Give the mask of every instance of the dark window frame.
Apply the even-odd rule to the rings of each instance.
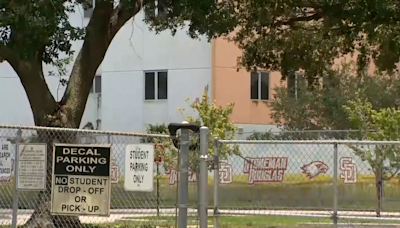
[[[156,76],[155,77],[156,73],[154,72],[144,72],[144,98],[146,101],[149,100],[155,100],[156,96],[155,84],[156,84],[155,80]],[[150,90],[152,91],[149,91]]]
[[[101,94],[102,92],[102,77],[99,73],[97,76],[96,74],[93,80],[92,85],[92,86],[90,90],[90,93],[95,94]]]
[[[154,0],[154,1],[144,8],[144,16],[145,18],[149,18],[149,14],[151,14],[151,16],[157,17],[161,17],[167,15],[168,11],[164,3],[163,4],[163,0]]]
[[[300,72],[295,72],[294,74],[287,77],[287,87],[289,95],[297,99],[301,96],[302,90],[306,89],[306,84],[305,77],[304,73]]]
[[[158,101],[156,100],[164,101],[168,100],[168,70],[156,70],[152,71],[145,71],[144,74],[144,100],[147,101]],[[147,78],[147,74],[149,77],[152,73],[153,80],[149,82],[151,84],[146,84],[148,83]],[[152,91],[148,91],[151,87]]]
[[[250,75],[250,99],[253,101],[269,101],[271,100],[271,96],[270,73],[269,71],[262,71],[258,72],[251,72]],[[266,84],[266,87],[262,85]],[[265,81],[266,78],[266,83]]]

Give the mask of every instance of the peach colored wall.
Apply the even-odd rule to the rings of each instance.
[[[355,62],[357,60],[358,54],[356,53],[354,54],[350,54],[344,55],[341,57],[334,60],[334,64],[333,67],[335,69],[340,69],[342,63],[345,62]],[[373,74],[375,72],[376,68],[376,66],[373,61],[371,61],[369,66],[368,71],[369,74]]]
[[[219,38],[212,41],[212,96],[216,103],[223,106],[230,102],[234,102],[235,104],[234,111],[231,120],[240,124],[274,124],[273,120],[270,118],[271,110],[268,104],[273,101],[273,97],[274,87],[284,85],[287,83],[281,81],[281,76],[280,72],[272,72],[270,75],[270,97],[271,101],[252,101],[250,98],[250,73],[243,69],[237,70],[237,57],[241,55],[241,51],[231,42],[228,42],[222,38]],[[355,61],[357,56],[358,55],[346,55],[335,60],[333,67],[340,67],[341,61]],[[372,62],[369,69],[369,73],[373,73],[375,66]]]
[[[225,40],[219,38],[213,41],[212,46],[212,96],[216,103],[223,106],[230,102],[234,102],[235,104],[234,111],[231,119],[236,123],[243,124],[274,124],[270,117],[271,112],[268,105],[270,101],[252,101],[250,98],[250,73],[243,69],[237,70],[237,57],[241,55],[241,51],[232,43],[229,43]],[[272,72],[270,75],[270,98],[273,98],[273,87],[280,84],[281,74],[278,72]]]

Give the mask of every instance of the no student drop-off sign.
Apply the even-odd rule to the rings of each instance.
[[[52,193],[52,199],[51,212],[55,215],[96,215],[109,216],[110,212],[111,176],[111,145],[93,145],[55,144],[53,154],[53,170]]]

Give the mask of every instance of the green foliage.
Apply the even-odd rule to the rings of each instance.
[[[316,131],[288,131],[272,132],[271,130],[267,132],[254,132],[254,133],[245,139],[250,140],[311,140],[316,139],[314,140],[326,138],[327,139],[331,139],[326,137],[325,137],[324,133]]]
[[[136,5],[142,5],[147,13],[145,20],[155,31],[160,32],[169,29],[174,33],[180,28],[188,26],[188,35],[194,39],[204,34],[208,39],[220,36],[226,36],[235,30],[236,34],[230,37],[244,52],[239,63],[248,69],[257,67],[280,70],[286,75],[301,68],[307,71],[309,81],[329,70],[334,58],[344,53],[351,53],[356,50],[362,53],[358,66],[362,67],[372,58],[381,70],[393,70],[395,62],[399,61],[400,45],[400,31],[398,23],[400,16],[399,2],[391,0],[366,2],[362,0],[353,0],[340,2],[321,0],[314,1],[292,0],[278,2],[246,0],[236,2],[225,0],[220,1],[170,0],[163,0],[156,6],[154,1],[121,0],[118,4],[110,0],[97,0],[95,6],[120,10],[124,18],[123,23],[137,12]],[[74,12],[79,5],[89,6],[92,1],[85,0],[67,1],[42,0],[12,1],[8,0],[0,2],[0,8],[8,13],[0,15],[0,25],[3,29],[0,37],[1,43],[12,49],[21,57],[29,59],[37,56],[39,50],[43,51],[43,61],[47,63],[55,63],[61,53],[71,54],[71,41],[84,39],[87,34],[84,28],[75,27],[68,20],[68,14]],[[90,19],[110,23],[107,10],[105,17]],[[159,15],[153,14],[158,7]]]
[[[175,3],[181,7],[182,16],[168,17],[169,20],[152,20],[151,24],[157,30],[162,30],[166,28],[176,28],[182,26],[184,19],[191,20],[189,35],[205,34],[209,37],[213,37],[227,34],[227,32],[235,30],[235,34],[228,37],[244,51],[239,60],[239,64],[249,70],[259,67],[260,68],[281,71],[284,77],[301,68],[307,72],[307,80],[312,84],[317,82],[316,78],[321,76],[329,71],[334,59],[344,54],[358,52],[360,55],[357,62],[361,72],[372,58],[379,69],[391,71],[395,69],[395,63],[399,61],[400,51],[400,27],[398,22],[400,18],[400,11],[399,2],[391,0],[377,1],[352,0],[346,1],[336,1],[318,0],[314,1],[300,0],[270,1],[247,0],[237,1],[224,0],[220,1],[203,1],[196,3],[185,0],[177,2],[170,0],[171,3]]]
[[[158,124],[160,125],[154,124],[155,125],[151,124],[148,124],[146,127],[146,132],[152,134],[169,134],[168,127],[166,124]]]
[[[372,104],[366,99],[361,98],[360,93],[357,92],[356,97],[354,100],[348,102],[344,107],[344,109],[351,123],[359,129],[363,133],[365,139],[373,140],[386,141],[386,140],[399,141],[400,137],[399,133],[400,127],[400,110],[397,108],[388,108],[374,109]],[[384,180],[389,180],[398,175],[400,168],[400,150],[398,145],[392,144],[385,145],[371,145],[363,146],[349,145],[350,148],[353,149],[354,153],[364,161],[367,161],[371,167],[375,175],[375,181],[377,196],[377,204],[376,213],[379,218],[382,207],[382,200],[380,194],[382,190],[381,186]],[[374,131],[367,131],[368,127],[376,130]]]
[[[219,106],[219,107],[213,102],[211,102],[208,96],[208,86],[204,90],[201,100],[189,103],[189,99],[186,99],[186,102],[188,102],[192,110],[196,113],[198,113],[198,117],[194,117],[186,112],[186,110],[182,108],[179,109],[184,116],[187,122],[192,123],[196,123],[201,126],[205,126],[209,128],[209,147],[208,151],[210,155],[214,155],[214,146],[213,142],[215,138],[229,140],[234,138],[237,128],[234,123],[229,119],[233,111],[234,103],[228,103],[225,107]],[[239,150],[238,146],[231,147],[227,145],[221,145],[219,152],[222,159],[226,159],[229,154],[239,154]]]
[[[324,75],[322,86],[315,87],[311,90],[303,90],[296,98],[289,91],[287,87],[283,86],[275,88],[275,100],[270,104],[273,111],[271,117],[285,130],[295,131],[300,130],[322,130],[327,129],[336,130],[359,129],[349,119],[345,111],[344,106],[349,100],[353,100],[358,96],[369,101],[375,110],[397,106],[399,101],[400,91],[400,78],[399,74],[389,75],[376,73],[372,74],[364,73],[360,76],[355,76],[357,72],[354,63],[345,63],[340,69],[332,70],[327,74]],[[330,138],[346,138],[350,136],[339,133],[335,135],[330,134]],[[361,91],[358,95],[356,91]]]
[[[159,10],[160,13],[160,7],[164,13],[161,15],[155,15],[153,12],[156,7],[154,1],[144,1],[147,3],[144,6],[145,11],[153,13],[146,14],[145,22],[149,24],[152,29],[158,33],[168,29],[172,31],[172,34],[175,34],[177,30],[184,27],[188,28],[188,35],[192,38],[197,39],[204,34],[208,39],[215,38],[222,35],[228,35],[235,27],[235,20],[234,7],[231,1],[222,0],[224,1],[205,0],[201,1],[193,0],[162,0]]]
[[[364,68],[372,58],[381,70],[393,70],[395,67],[394,63],[399,61],[399,51],[400,43],[398,38],[400,29],[398,23],[391,18],[399,18],[400,9],[394,1],[367,2],[359,0],[343,1],[302,1],[292,0],[277,2],[253,1],[249,0],[243,3],[247,9],[238,11],[236,16],[239,28],[237,35],[232,39],[244,52],[240,60],[241,64],[249,69],[258,67],[282,71],[284,78],[299,69],[306,70],[307,81],[311,84],[317,83],[316,78],[320,77],[329,72],[334,59],[344,54],[356,52],[360,53],[358,64],[360,70]]]
[[[38,59],[46,63],[57,65],[61,55],[65,54],[68,56],[72,54],[71,46],[71,42],[77,40],[84,40],[88,33],[87,28],[73,25],[69,20],[69,14],[77,12],[78,7],[88,8],[92,6],[92,0],[61,0],[57,1],[51,0],[44,0],[38,1],[34,0],[18,1],[5,0],[0,3],[0,9],[5,13],[0,16],[0,45],[3,45],[13,52],[19,59],[27,60]],[[154,1],[140,0],[121,0],[116,2],[113,0],[95,0],[95,6],[103,11],[103,17],[91,17],[91,24],[115,25],[115,21],[111,21],[111,14],[117,14],[112,20],[119,20],[117,24],[123,24],[130,18],[134,16],[139,11],[138,7],[144,7],[147,12],[154,12],[151,14],[146,14],[146,22],[157,27],[157,31],[161,31],[167,29],[171,29],[176,33],[176,28],[184,26],[187,21],[190,21],[189,28],[189,33],[191,37],[195,38],[202,34],[207,34],[211,37],[224,31],[227,33],[232,26],[227,26],[215,22],[223,18],[227,19],[231,8],[225,7],[226,3],[217,3],[214,1],[204,1],[184,0],[180,1],[170,0],[160,1],[160,5],[156,6]],[[157,15],[154,14],[156,8],[166,13]],[[114,32],[110,30],[110,34]]]
[[[285,87],[276,88],[275,101],[270,104],[273,110],[272,117],[284,130],[339,130],[355,129],[350,133],[340,132],[315,134],[313,138],[308,134],[300,134],[298,139],[316,139],[327,138],[344,139],[348,138],[355,139],[380,140],[399,140],[400,112],[397,108],[399,104],[400,88],[400,80],[398,72],[390,75],[381,73],[369,74],[365,71],[359,73],[353,63],[342,65],[341,69],[330,71],[324,75],[322,83],[318,86],[300,91],[296,97]],[[369,163],[376,177],[377,193],[380,189],[380,181],[392,179],[398,172],[400,168],[400,151],[396,145],[383,145],[359,146],[349,145],[356,155]],[[377,213],[378,215],[381,207],[378,206]],[[379,205],[382,199],[378,198]]]
[[[189,104],[190,107],[194,113],[199,114],[197,118],[187,114],[186,110],[182,108],[178,108],[184,116],[186,121],[190,123],[195,123],[201,126],[207,126],[209,129],[209,146],[208,151],[210,156],[214,154],[214,138],[225,139],[233,139],[237,128],[230,120],[230,116],[232,113],[234,104],[232,103],[227,104],[226,107],[217,107],[215,103],[211,103],[208,95],[208,89],[206,88],[200,100]],[[161,156],[163,160],[163,164],[166,170],[172,168],[177,169],[178,167],[177,160],[178,162],[178,152],[172,143],[172,140],[162,139],[157,139],[157,137],[149,137],[141,139],[141,142],[153,142],[162,145],[166,150],[166,154]],[[239,154],[239,148],[236,144],[235,146],[221,145],[219,149],[220,157],[222,159],[226,159],[229,154]],[[168,130],[166,125],[162,124],[163,125],[148,125],[147,129],[147,133],[156,134],[168,134]],[[190,151],[190,169],[193,173],[197,172],[199,162],[198,158],[199,154],[198,149],[195,151]],[[198,133],[190,134],[191,145],[198,144],[199,142],[199,137]],[[178,138],[180,137],[180,133],[178,131]],[[185,99],[188,103],[189,99]]]
[[[140,139],[140,143],[153,143],[156,145],[154,158],[161,157],[162,159],[162,164],[164,165],[164,169],[167,170],[177,167],[176,160],[178,156],[178,151],[174,146],[171,139],[166,138],[162,138],[154,136],[147,136],[149,137],[144,137]],[[154,135],[169,135],[168,126],[165,124],[148,124],[146,127],[146,133]],[[163,147],[156,146],[158,145]]]
[[[214,154],[214,138],[225,139],[233,139],[233,138],[238,128],[230,121],[230,115],[232,114],[234,105],[233,103],[229,103],[224,107],[217,107],[215,103],[211,103],[208,94],[208,88],[205,88],[201,100],[189,104],[189,105],[193,112],[198,114],[197,118],[188,114],[184,108],[178,108],[184,116],[186,121],[190,123],[195,123],[201,126],[207,126],[209,129],[209,146],[208,151],[210,156]],[[177,150],[170,139],[163,139],[152,136],[148,137],[143,137],[140,141],[143,143],[153,143],[161,145],[165,148],[165,154],[158,148],[156,148],[156,157],[161,155],[163,165],[165,170],[175,169],[179,169],[178,166],[179,155]],[[221,160],[222,159],[226,159],[229,154],[240,154],[239,148],[238,146],[220,145],[219,150]],[[163,124],[159,125],[153,125],[149,124],[147,128],[146,132],[150,134],[169,134],[167,125]],[[192,173],[197,173],[199,161],[198,157],[199,154],[198,149],[195,151],[190,151],[190,169]],[[191,145],[198,144],[199,142],[199,137],[198,133],[190,134]],[[177,137],[181,137],[179,131]],[[185,100],[189,103],[189,98]]]
[[[269,132],[254,132],[254,133],[245,139],[250,140],[274,140],[275,138],[273,134],[273,132],[272,134],[270,130]]]
[[[15,55],[22,59],[40,58],[43,62],[48,63],[56,64],[60,53],[64,53],[68,55],[72,54],[71,49],[71,41],[82,39],[84,33],[84,29],[75,27],[69,22],[68,14],[74,12],[74,8],[78,3],[75,1],[62,1],[44,0],[42,1],[28,0],[26,1],[1,1],[0,7],[5,13],[0,15],[0,26],[2,30],[0,37],[0,43],[13,50]],[[43,56],[36,56],[40,50]]]
[[[275,98],[274,102],[270,104],[273,111],[271,115],[275,122],[281,126],[285,130],[301,130],[344,129],[348,129],[349,125],[342,108],[342,106],[352,95],[351,87],[353,87],[354,78],[345,71],[338,72],[331,72],[333,77],[336,79],[340,79],[341,84],[333,86],[325,87],[320,86],[316,87],[312,90],[304,90],[296,97],[289,92],[287,87],[283,86],[275,88]]]
[[[352,125],[357,127],[363,134],[365,139],[377,141],[400,141],[400,110],[397,108],[384,108],[377,110],[373,109],[372,104],[367,100],[362,98],[358,95],[355,100],[349,102],[343,107]],[[355,154],[365,161],[369,163],[376,175],[383,179],[389,180],[396,175],[400,169],[400,150],[398,145],[374,145],[370,146],[367,146],[367,148],[355,146],[350,147],[354,150]],[[368,129],[375,129],[375,131],[368,131]]]

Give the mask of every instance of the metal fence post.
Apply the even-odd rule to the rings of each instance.
[[[208,228],[208,212],[207,214],[208,206],[208,162],[207,164],[208,156],[209,131],[210,130],[204,126],[200,128],[200,151],[199,180],[198,185],[199,183],[199,190],[198,194],[199,198],[199,212],[200,228]]]
[[[218,138],[214,138],[214,182],[213,195],[214,193],[213,200],[214,205],[213,216],[213,220],[214,228],[218,228],[218,218],[219,214],[218,209],[218,201],[219,181],[219,143]]]
[[[160,164],[158,160],[156,163],[156,176],[157,174],[156,182],[156,186],[157,190],[156,194],[157,200],[156,198],[157,202],[156,202],[157,204],[157,217],[161,216],[160,215],[160,192],[159,175],[160,173],[159,168],[159,164]]]
[[[379,184],[380,184],[380,206],[379,211],[382,213],[384,209],[385,197],[384,185],[384,181],[383,178],[380,178],[381,180]]]
[[[17,221],[19,201],[19,193],[17,188],[18,178],[18,172],[19,166],[18,168],[19,156],[19,143],[21,142],[22,130],[20,129],[18,129],[16,139],[15,151],[14,160],[14,174],[13,193],[13,202],[12,221],[12,228],[17,228]]]
[[[334,192],[333,201],[333,214],[332,216],[334,228],[337,228],[338,226],[338,144],[336,141],[334,144],[334,150],[333,163],[334,161],[333,168],[333,194]]]
[[[107,143],[111,143],[111,135],[109,134],[107,134]]]
[[[178,219],[179,219],[178,226],[180,228],[187,228],[188,202],[188,188],[189,182],[188,184],[189,161],[189,145],[190,141],[189,136],[189,129],[185,128],[181,128],[180,153],[180,159],[179,164],[180,162],[179,181],[179,199],[178,206],[179,210]]]

